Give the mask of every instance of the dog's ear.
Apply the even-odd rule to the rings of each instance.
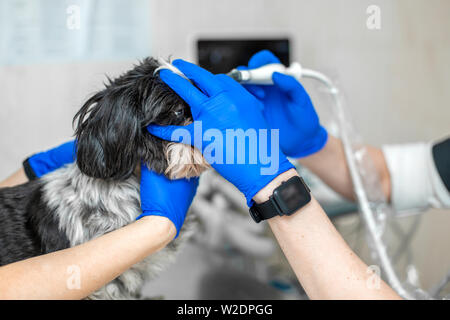
[[[83,106],[75,116],[74,120],[77,124],[76,128],[77,146],[77,164],[80,170],[86,175],[97,178],[119,180],[128,178],[133,172],[140,160],[139,151],[143,138],[140,109],[137,104],[138,103],[132,92],[127,92],[118,88],[107,88],[91,97]]]

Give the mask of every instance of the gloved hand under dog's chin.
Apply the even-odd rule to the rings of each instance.
[[[195,195],[198,186],[199,178],[195,177],[187,179],[185,178],[175,180],[171,180],[164,176],[164,174],[159,174],[149,169],[145,164],[141,164],[141,179],[140,186],[141,208],[143,212],[137,219],[147,216],[160,216],[168,218],[174,225],[177,231],[176,239],[184,222],[189,208]],[[176,196],[176,201],[173,200]]]

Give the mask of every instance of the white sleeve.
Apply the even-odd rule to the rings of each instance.
[[[393,206],[398,212],[407,211],[421,211],[430,207],[441,208],[450,208],[450,194],[443,182],[436,168],[432,153],[432,143],[414,143],[410,144],[388,145],[382,147],[385,158],[391,179],[391,202]]]

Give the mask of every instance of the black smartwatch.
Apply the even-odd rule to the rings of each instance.
[[[310,190],[301,177],[295,176],[284,182],[274,190],[268,201],[258,204],[254,204],[250,209],[250,214],[254,221],[258,223],[263,220],[269,219],[277,215],[281,216],[285,215],[289,216],[310,202],[311,200]]]

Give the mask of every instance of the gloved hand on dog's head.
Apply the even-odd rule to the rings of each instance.
[[[270,132],[270,128],[262,113],[263,104],[233,79],[223,74],[215,75],[197,65],[181,60],[176,60],[172,63],[193,83],[169,70],[160,70],[160,77],[169,86],[190,106],[194,122],[186,126],[162,126],[152,125],[147,128],[150,133],[165,140],[193,145],[199,149],[208,163],[220,174],[238,188],[245,196],[250,207],[253,202],[252,197],[280,174],[294,167],[279,149],[277,137]],[[235,143],[235,137],[229,135],[244,135],[245,143]],[[215,140],[209,144],[204,141]]]

